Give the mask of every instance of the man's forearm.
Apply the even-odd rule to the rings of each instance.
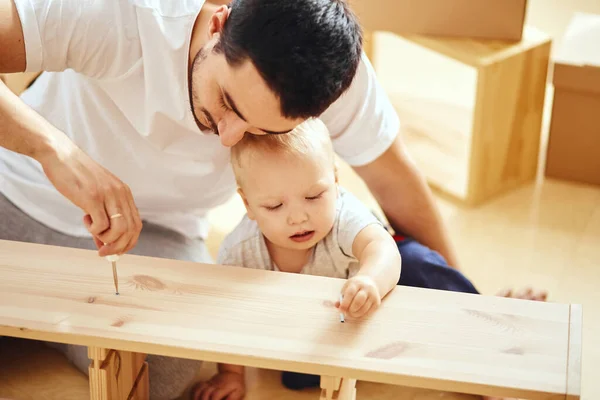
[[[40,162],[46,157],[55,156],[62,152],[67,153],[74,144],[62,133],[24,103],[2,82],[0,82],[0,147],[28,156]]]
[[[368,166],[355,168],[358,174],[363,178],[394,228],[399,231],[416,239],[421,243],[438,252],[444,257],[450,266],[458,269],[459,265],[457,257],[431,191],[423,177],[409,158],[399,137],[392,146],[377,160]]]

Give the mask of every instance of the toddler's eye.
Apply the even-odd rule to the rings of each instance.
[[[279,208],[283,204],[277,204],[279,205],[271,206],[265,206],[263,207],[270,211],[273,211]]]
[[[324,192],[319,193],[318,195],[310,197],[306,197],[307,200],[315,200],[321,198]]]

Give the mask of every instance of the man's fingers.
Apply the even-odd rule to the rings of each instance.
[[[217,389],[213,392],[211,397],[210,400],[223,400],[231,393],[234,388],[227,385],[224,385],[226,386]]]
[[[130,214],[132,218],[132,226],[130,227],[132,235],[130,240],[124,252],[128,252],[136,246],[142,229],[143,224],[137,207],[133,198],[133,195],[129,187],[127,187],[127,196],[130,208]]]
[[[100,250],[104,247],[104,243],[96,237],[93,237],[93,239],[98,250]]]
[[[203,389],[202,394],[200,398],[202,400],[210,400],[210,397],[212,393],[215,389],[211,384]]]
[[[124,189],[119,189],[111,192],[111,196],[107,197],[106,209],[110,222],[110,228],[103,234],[98,237],[108,245],[99,252],[102,257],[109,254],[121,254],[126,251],[133,235],[131,228],[134,225],[128,198],[126,197],[127,191]]]
[[[88,231],[90,231],[90,229],[92,222],[91,216],[88,214],[83,217],[83,221],[85,226]],[[104,245],[104,244],[98,237],[94,236],[93,235],[93,239],[98,250],[99,249],[100,250]]]
[[[244,397],[244,391],[238,388],[237,388],[227,396],[226,400],[242,400]]]
[[[90,223],[86,225],[89,232],[94,236],[98,237],[109,228],[110,224],[108,217],[104,208],[104,204],[95,204],[93,208],[89,212],[89,217],[88,222]]]
[[[109,243],[100,250],[100,256],[106,256],[112,254],[123,254],[129,243],[131,238],[129,232],[125,231],[115,242]],[[112,227],[111,230],[112,232]]]
[[[206,383],[202,383],[202,384],[194,388],[194,393],[192,393],[192,400],[201,400],[202,397],[201,397],[203,393],[206,388]]]

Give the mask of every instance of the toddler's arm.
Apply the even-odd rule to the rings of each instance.
[[[356,275],[348,280],[342,290],[343,300],[339,306],[339,310],[357,319],[375,310],[380,304],[382,299],[397,285],[401,270],[401,257],[395,242],[389,233],[381,225],[373,224],[361,230],[354,240],[352,248],[353,253],[359,261],[360,268]]]

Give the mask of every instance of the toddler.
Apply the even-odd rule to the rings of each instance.
[[[231,161],[241,196],[247,212],[243,219],[225,239],[219,251],[216,263],[259,269],[324,276],[348,279],[342,289],[343,301],[335,304],[347,317],[360,318],[375,311],[383,299],[398,283],[401,269],[401,258],[395,241],[376,217],[357,199],[338,185],[334,153],[327,129],[320,119],[309,119],[288,134],[262,136],[247,135],[231,149]],[[218,374],[195,389],[194,399],[238,400],[243,398],[245,391],[243,366],[220,364]]]

